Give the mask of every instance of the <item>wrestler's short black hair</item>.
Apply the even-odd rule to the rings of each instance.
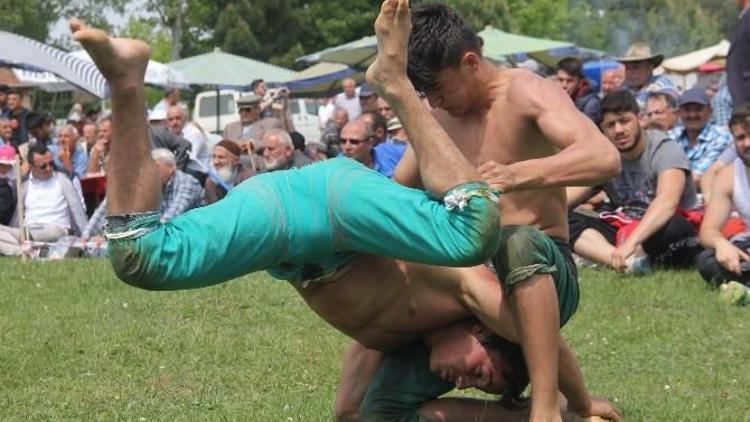
[[[630,92],[623,90],[619,90],[607,94],[602,99],[600,108],[602,117],[607,113],[620,113],[631,112],[637,115],[640,113],[640,108],[634,96]]]
[[[443,4],[424,4],[413,7],[411,15],[412,29],[408,45],[408,60],[407,73],[409,78],[417,91],[422,94],[426,94],[435,88],[437,72],[447,68],[457,68],[464,53],[471,51],[481,56],[481,40],[476,34],[453,9]]]
[[[579,79],[583,79],[584,78],[581,61],[579,59],[571,57],[562,59],[558,62],[556,67],[556,71],[563,71],[572,77]]]
[[[526,363],[521,347],[497,335],[494,334],[480,341],[486,348],[497,351],[501,357],[512,369],[503,373],[504,378],[506,382],[506,388],[501,400],[503,405],[509,409],[516,409],[524,406],[528,399],[523,397],[522,394],[529,384],[530,380]]]

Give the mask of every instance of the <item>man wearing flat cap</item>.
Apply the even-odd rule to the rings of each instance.
[[[205,184],[205,192],[204,203],[209,204],[213,203],[223,198],[233,188],[256,173],[253,170],[242,165],[240,161],[241,149],[237,143],[224,139],[215,145],[212,152],[211,161],[211,168]]]
[[[679,114],[683,123],[669,132],[670,138],[675,140],[682,148],[688,158],[693,178],[699,187],[703,175],[731,143],[732,139],[731,135],[727,129],[711,122],[712,111],[709,98],[704,89],[695,87],[686,91],[679,97],[678,102]]]
[[[236,142],[243,141],[255,141],[254,144],[258,144],[267,130],[272,129],[283,129],[282,123],[279,119],[272,117],[261,118],[261,109],[260,104],[263,98],[255,94],[248,94],[241,97],[237,100],[237,104],[241,120],[229,123],[225,128],[223,135],[224,139]]]
[[[654,75],[654,70],[660,65],[664,58],[663,54],[653,54],[649,45],[641,42],[636,42],[630,46],[625,55],[615,60],[625,65],[625,82],[621,87],[631,92],[636,98],[641,110],[644,110],[647,98],[649,93],[655,91],[666,91],[673,90],[676,97],[677,92],[673,82],[665,75]]]

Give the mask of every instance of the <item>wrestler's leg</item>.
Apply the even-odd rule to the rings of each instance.
[[[81,43],[109,83],[112,103],[112,139],[107,174],[108,215],[141,213],[160,210],[161,192],[156,167],[150,155],[150,144],[148,139],[143,82],[144,75],[150,55],[150,50],[147,44],[139,40],[111,38],[102,30],[87,27],[75,19],[69,23],[74,39]]]
[[[481,180],[476,170],[465,158],[438,123],[418,96],[406,74],[407,54],[407,44],[411,29],[411,24],[408,0],[385,0],[375,24],[378,47],[377,58],[367,71],[367,80],[378,94],[389,102],[405,129],[415,153],[425,189],[436,197],[441,198],[452,188],[464,183]]]

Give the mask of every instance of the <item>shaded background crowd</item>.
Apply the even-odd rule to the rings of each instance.
[[[750,99],[750,14],[746,13],[750,2],[738,0],[742,13],[731,44],[715,47],[729,49],[726,61],[711,61],[717,53],[705,53],[707,66],[689,78],[665,74],[664,56],[644,42],[635,42],[615,60],[586,60],[587,53],[555,60],[515,60],[511,64],[557,81],[580,111],[594,121],[622,154],[622,173],[617,177],[593,189],[572,187],[568,189],[570,243],[579,258],[579,265],[604,266],[642,276],[662,267],[697,267],[706,281],[719,285],[734,280],[750,286],[750,235],[750,184],[746,173],[750,162],[750,116],[746,107]],[[159,171],[162,190],[162,221],[167,221],[195,207],[221,200],[232,188],[256,174],[285,170],[340,156],[358,161],[390,178],[410,140],[388,104],[366,84],[358,84],[354,78],[341,78],[334,86],[341,91],[319,99],[300,99],[281,83],[269,88],[264,80],[255,78],[245,91],[228,95],[235,120],[219,124],[224,91],[207,92],[205,99],[214,101],[216,124],[209,127],[195,110],[213,107],[201,103],[200,95],[193,101],[181,101],[180,89],[167,89],[147,114],[153,157]],[[13,86],[0,85],[0,254],[45,257],[70,255],[83,250],[97,255],[106,241],[101,237],[106,215],[106,175],[112,121],[100,103],[74,104],[64,117],[56,119],[43,109],[30,109],[29,92]],[[301,113],[315,120],[299,129]],[[750,294],[741,289],[739,301],[747,300]]]

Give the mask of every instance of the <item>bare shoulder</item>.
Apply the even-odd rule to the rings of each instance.
[[[520,69],[511,69],[507,74],[510,79],[508,90],[508,100],[516,105],[534,110],[541,110],[550,108],[552,104],[556,104],[562,100],[569,100],[565,93],[556,82],[541,77],[531,71]]]
[[[733,192],[734,178],[734,162],[733,162],[722,167],[719,171],[713,183],[714,188],[722,191],[729,192]]]

